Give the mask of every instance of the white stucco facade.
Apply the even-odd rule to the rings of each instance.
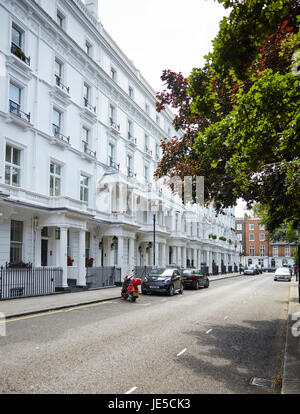
[[[235,244],[235,224],[233,210],[229,208],[226,215],[216,216],[213,207],[202,209],[193,206],[192,222],[187,219],[186,207],[160,183],[156,183],[152,178],[160,155],[160,139],[177,134],[172,125],[172,114],[168,110],[158,114],[155,110],[155,93],[139,72],[109,36],[93,13],[96,4],[86,7],[81,0],[0,0],[0,224],[0,265],[15,260],[30,262],[35,266],[61,266],[64,272],[63,283],[67,287],[67,279],[76,279],[78,285],[85,286],[85,271],[86,257],[94,259],[93,266],[117,266],[122,268],[122,277],[132,266],[153,265],[153,212],[149,208],[150,199],[161,207],[156,213],[155,265],[164,266],[171,263],[199,266],[204,263],[212,270],[213,262],[218,265],[237,265],[239,248]],[[220,236],[226,237],[226,241],[219,240]]]

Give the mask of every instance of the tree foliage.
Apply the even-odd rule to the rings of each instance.
[[[203,175],[205,179],[205,200],[214,202],[219,213],[226,207],[235,205],[236,199],[243,197],[250,209],[255,202],[259,202],[267,208],[269,217],[268,224],[269,229],[275,229],[289,217],[295,228],[299,226],[300,208],[299,180],[300,174],[299,146],[300,128],[299,84],[300,76],[293,58],[300,45],[299,28],[300,3],[296,0],[218,0],[231,9],[230,16],[221,20],[219,33],[213,42],[213,52],[206,57],[204,68],[194,68],[188,79],[169,70],[163,72],[162,78],[167,88],[157,95],[157,111],[164,110],[167,104],[178,111],[173,123],[180,136],[164,139],[162,145],[163,157],[155,173],[158,177],[166,175],[174,176]]]

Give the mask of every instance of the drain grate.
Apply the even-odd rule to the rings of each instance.
[[[252,379],[251,377],[250,384],[253,385],[263,387],[267,387],[272,388],[273,386],[273,382],[267,379],[254,377]]]

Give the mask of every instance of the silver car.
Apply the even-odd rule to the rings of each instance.
[[[291,281],[291,275],[289,269],[290,268],[284,267],[280,267],[282,268],[278,268],[275,272],[274,279],[274,281],[282,280]]]

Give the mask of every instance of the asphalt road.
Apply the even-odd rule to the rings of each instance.
[[[171,297],[148,295],[139,297],[135,304],[122,299],[67,309],[43,315],[34,315],[7,321],[6,336],[0,338],[0,393],[88,393],[113,394],[138,393],[142,394],[227,393],[279,393],[285,337],[289,282],[274,282],[272,273],[254,276],[244,276],[212,282],[209,289],[185,290],[183,294]],[[252,376],[272,380],[274,388],[259,387],[250,384]]]

